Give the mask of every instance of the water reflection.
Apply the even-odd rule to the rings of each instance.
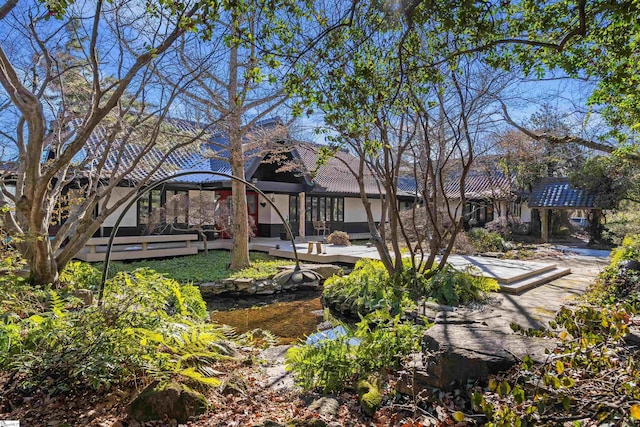
[[[234,298],[226,300],[220,298],[207,303],[211,312],[210,318],[214,322],[233,326],[240,334],[257,328],[267,330],[280,338],[280,343],[285,344],[294,343],[316,332],[318,324],[322,321],[322,306],[319,296],[319,292],[305,294],[285,295],[269,299],[260,298],[242,299]]]

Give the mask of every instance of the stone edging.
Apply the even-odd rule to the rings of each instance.
[[[270,279],[224,279],[221,283],[209,282],[197,284],[203,297],[223,295],[228,294],[237,295],[266,296],[284,292],[300,290],[318,290],[323,288],[319,281],[297,285],[293,284],[281,285]]]

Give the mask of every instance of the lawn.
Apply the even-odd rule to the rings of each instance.
[[[110,263],[111,276],[119,271],[131,271],[138,268],[149,268],[164,274],[182,283],[218,282],[227,278],[270,278],[278,272],[280,267],[293,265],[296,261],[276,258],[260,252],[250,252],[251,267],[238,271],[232,271],[227,268],[230,262],[230,252],[223,250],[210,250],[208,255],[202,252],[196,255],[164,259],[145,260],[128,263],[116,262]],[[95,266],[101,270],[103,265],[100,263]]]

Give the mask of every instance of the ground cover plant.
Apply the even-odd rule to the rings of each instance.
[[[278,259],[260,252],[251,252],[250,257],[252,265],[242,270],[234,271],[229,268],[231,256],[229,251],[221,250],[212,250],[208,254],[200,253],[195,255],[165,259],[152,259],[128,263],[114,262],[110,264],[110,276],[120,271],[132,271],[139,268],[148,268],[164,274],[181,283],[218,282],[227,278],[248,278],[261,279],[273,277],[283,267],[293,265],[293,260]],[[102,269],[102,264],[96,264],[97,269]]]
[[[225,329],[218,325],[206,322],[206,307],[196,286],[180,284],[174,280],[147,269],[119,273],[107,283],[104,304],[85,306],[82,301],[74,296],[73,288],[81,280],[100,276],[96,269],[76,266],[70,271],[65,271],[60,277],[72,277],[74,286],[55,290],[49,286],[33,287],[23,278],[5,274],[0,279],[0,370],[11,375],[4,385],[5,391],[14,390],[28,394],[44,386],[50,395],[88,388],[100,390],[135,380],[145,382],[152,379],[165,381],[176,379],[201,386],[218,384],[218,379],[206,368],[211,362],[230,356],[232,352]]]

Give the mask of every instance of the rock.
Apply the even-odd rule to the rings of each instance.
[[[630,346],[640,347],[640,327],[638,326],[632,326],[629,328],[629,332],[624,338],[625,343]]]
[[[241,292],[247,292],[247,290],[252,289],[254,284],[255,284],[255,279],[235,279],[234,281],[235,289],[236,291]]]
[[[261,424],[257,424],[252,427],[286,427],[282,424],[271,420],[266,420]]]
[[[451,312],[455,311],[455,307],[448,305],[440,304],[433,302],[429,301],[425,301],[425,302],[420,303],[420,306],[424,308],[431,309],[432,311],[439,312]]]
[[[412,372],[405,375],[399,382],[398,392],[409,394],[414,394],[425,388],[435,388],[448,389],[464,384],[470,379],[486,379],[489,375],[506,370],[528,355],[536,362],[543,363],[547,357],[545,349],[551,349],[555,346],[554,342],[543,338],[523,336],[480,324],[447,324],[437,324],[425,332],[423,339],[424,354],[421,361],[414,357]],[[415,390],[413,384],[417,385]]]
[[[504,258],[504,253],[500,252],[485,252],[481,255],[483,256],[495,258]]]
[[[317,325],[317,329],[320,331],[323,331],[331,329],[334,327],[333,323],[330,321],[324,321]]]
[[[309,409],[316,412],[320,415],[332,418],[337,416],[339,409],[340,405],[338,401],[334,398],[328,397],[325,396],[315,400],[309,405]]]
[[[244,380],[240,377],[236,375],[232,375],[232,376],[224,380],[221,385],[220,389],[220,393],[224,395],[244,395],[247,390],[247,386]]]
[[[291,346],[289,345],[281,345],[268,348],[264,350],[257,355],[257,360],[264,362],[265,366],[264,371],[266,378],[267,387],[272,390],[291,389],[295,387],[294,379],[291,373],[285,369],[284,363],[286,353]]]
[[[85,289],[77,289],[73,294],[81,300],[82,300],[84,306],[91,306],[93,303],[93,294],[91,290]]]
[[[330,264],[326,264],[308,265],[306,264],[302,266],[305,269],[314,271],[321,276],[322,280],[326,280],[326,279],[335,275],[342,276],[344,273],[342,267],[336,265]]]
[[[127,408],[127,412],[130,417],[139,422],[159,420],[166,418],[175,419],[180,423],[185,423],[189,417],[200,415],[206,412],[208,405],[206,398],[201,394],[178,382],[161,383],[155,380],[144,390],[134,400]]]
[[[256,357],[260,360],[264,360],[270,363],[283,362],[285,359],[286,352],[291,348],[291,345],[278,345],[280,346],[275,346],[267,348],[260,352]]]
[[[201,293],[203,297],[217,295],[225,291],[225,285],[220,283],[207,282],[205,283],[199,284],[199,288]]]

